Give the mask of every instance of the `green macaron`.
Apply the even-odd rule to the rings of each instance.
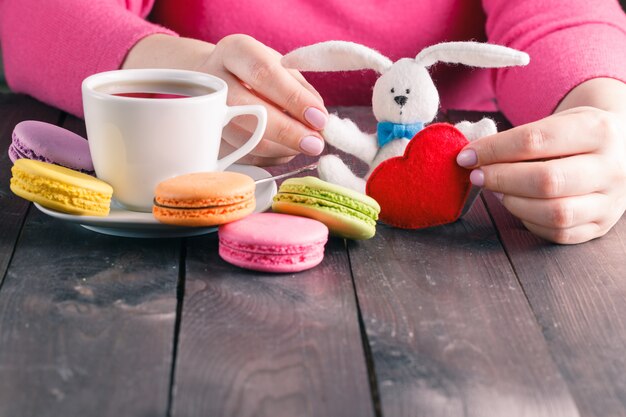
[[[292,178],[283,182],[274,198],[272,207],[273,211],[312,218],[324,223],[333,235],[353,239],[369,239],[375,235],[376,223],[380,210],[380,206],[374,199],[356,191],[324,181],[314,177],[309,176],[300,178]]]

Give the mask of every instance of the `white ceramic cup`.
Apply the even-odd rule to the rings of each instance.
[[[126,208],[135,211],[151,211],[155,188],[158,183],[170,177],[193,172],[222,171],[252,150],[261,141],[267,122],[266,108],[259,105],[237,106],[226,106],[227,84],[217,77],[198,72],[168,69],[133,69],[112,71],[95,74],[85,79],[82,84],[84,113],[90,150],[97,177],[109,183],[114,189],[114,199]],[[249,140],[243,146],[218,160],[222,129],[233,118],[241,115],[254,115],[258,120],[256,128]],[[181,95],[185,98],[142,98],[116,95],[139,92]]]

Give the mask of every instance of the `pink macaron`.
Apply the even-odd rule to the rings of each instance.
[[[268,272],[297,272],[312,268],[320,263],[324,256],[324,247],[328,239],[328,229],[323,223],[309,218],[275,213],[257,213],[240,220],[220,226],[218,231],[219,241],[219,255],[226,261],[232,264],[243,268]]]
[[[94,169],[90,153],[88,141],[79,135],[60,127],[46,122],[29,120],[18,123],[15,127],[12,136],[12,142],[7,152],[12,162],[22,158],[51,163],[88,174],[93,175]]]

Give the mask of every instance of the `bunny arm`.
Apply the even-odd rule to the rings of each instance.
[[[467,139],[471,142],[477,139],[497,133],[497,128],[494,121],[488,118],[483,118],[477,122],[473,123],[468,121],[463,121],[456,124],[455,123],[455,127],[464,134]]]
[[[325,181],[343,186],[364,194],[365,193],[366,183],[365,179],[357,177],[343,161],[337,155],[326,155],[321,157],[318,164],[318,172],[320,179]]]
[[[326,142],[340,150],[355,156],[369,165],[374,159],[379,149],[377,140],[375,134],[369,134],[362,132],[350,119],[341,119],[335,115],[331,114],[327,123],[326,128],[322,131],[322,135]]]

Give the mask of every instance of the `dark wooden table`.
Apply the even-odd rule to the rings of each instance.
[[[399,230],[380,225],[375,239],[359,242],[330,239],[323,263],[310,271],[289,275],[269,275],[237,269],[218,258],[216,234],[184,239],[131,239],[101,235],[45,215],[9,191],[10,161],[6,153],[14,124],[26,119],[45,120],[84,134],[84,123],[22,95],[0,95],[0,416],[365,416],[626,416],[626,223],[623,219],[606,237],[578,246],[554,246],[530,234],[489,195],[483,196],[464,219],[446,226],[417,231]],[[369,109],[338,109],[367,128],[374,125]],[[271,172],[277,172],[308,161],[302,158]],[[451,118],[478,116],[450,113]]]

